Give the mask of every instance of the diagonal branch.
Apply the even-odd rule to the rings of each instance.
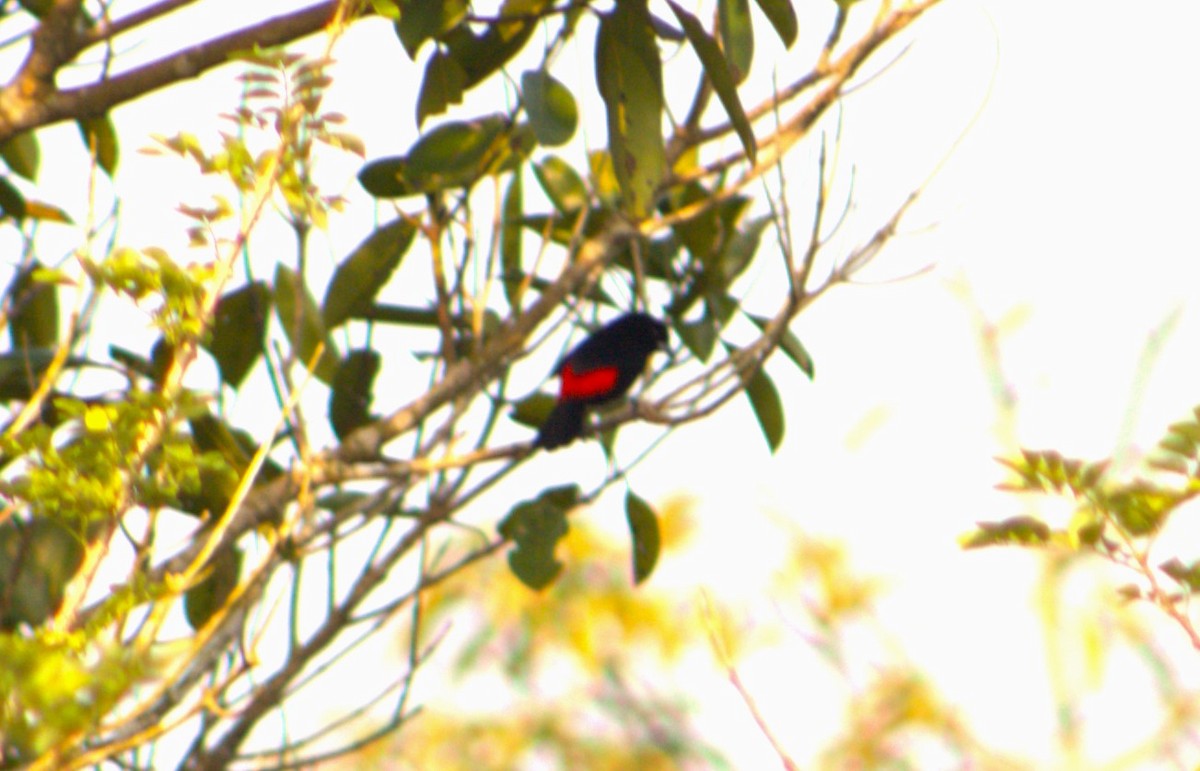
[[[281,15],[184,49],[139,67],[85,86],[60,91],[53,87],[53,79],[59,68],[71,60],[83,47],[95,43],[96,39],[77,35],[72,30],[82,0],[57,0],[52,10],[34,32],[34,40],[30,55],[15,78],[0,91],[0,143],[22,132],[61,121],[102,115],[114,107],[175,83],[198,76],[226,62],[239,51],[281,45],[320,31],[334,16],[340,5],[339,0],[327,0],[289,14]]]

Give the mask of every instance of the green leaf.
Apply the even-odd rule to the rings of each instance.
[[[196,448],[203,452],[216,452],[230,468],[239,475],[245,471],[251,462],[253,452],[258,448],[251,449],[242,444],[228,424],[208,410],[203,411],[188,418],[188,422]]]
[[[383,158],[367,163],[358,174],[358,179],[363,188],[372,196],[378,198],[393,198],[409,196],[418,192],[406,181],[408,164],[407,158],[400,156]]]
[[[119,157],[119,143],[115,128],[110,116],[106,114],[100,117],[80,119],[77,124],[85,144],[90,154],[94,156],[98,165],[111,178],[115,172]]]
[[[24,622],[36,628],[54,613],[60,605],[67,585],[82,562],[83,546],[79,537],[58,523],[39,517],[27,523],[11,518],[0,526],[0,629],[11,631]]]
[[[1022,515],[996,522],[977,522],[978,530],[959,536],[959,544],[965,549],[999,545],[1038,546],[1046,544],[1051,539],[1051,530],[1047,525],[1032,516]]]
[[[31,181],[36,181],[37,174],[40,162],[40,147],[36,137],[32,131],[26,131],[15,136],[0,145],[0,155],[11,170],[20,176]]]
[[[498,530],[503,537],[514,542],[515,546],[508,552],[508,562],[515,576],[532,589],[540,590],[552,583],[561,571],[563,565],[553,556],[557,543],[568,531],[566,515],[578,502],[580,491],[578,485],[568,485],[549,489],[542,492],[537,499],[525,501],[515,506],[499,525]]]
[[[24,219],[27,213],[27,205],[24,197],[16,187],[5,177],[0,177],[0,211],[16,220]]]
[[[506,298],[511,309],[516,310],[520,308],[520,297],[523,280],[523,235],[521,231],[521,220],[523,213],[523,189],[522,174],[519,169],[514,172],[504,196],[502,207],[501,237],[500,252],[503,284]]]
[[[467,87],[473,86],[498,70],[524,47],[532,34],[541,24],[538,16],[553,5],[553,0],[504,0],[497,15],[501,21],[489,23],[487,29],[480,35],[475,35],[467,25],[460,25],[443,36],[442,40],[467,75]]]
[[[1168,516],[1182,500],[1180,493],[1170,490],[1157,488],[1145,482],[1137,481],[1110,492],[1104,502],[1122,528],[1131,536],[1138,537],[1150,535],[1159,530]]]
[[[717,11],[718,26],[725,56],[735,83],[741,83],[749,73],[754,49],[753,31],[749,9],[748,0],[718,0]]]
[[[726,244],[721,255],[722,285],[727,288],[736,278],[740,276],[751,263],[759,247],[763,230],[773,222],[771,216],[763,216],[752,220],[736,231]]]
[[[416,191],[429,192],[456,187],[469,187],[485,175],[497,172],[511,155],[507,119],[499,115],[490,115],[470,121],[455,121],[446,123],[427,133],[413,145],[407,157],[408,165],[404,172],[406,180]]]
[[[574,135],[578,121],[578,111],[573,95],[564,85],[543,70],[534,70],[523,73],[521,83],[524,105],[534,132],[540,144],[547,146],[558,146],[566,143]]]
[[[204,569],[203,578],[186,592],[184,598],[185,616],[190,627],[194,630],[199,630],[223,607],[237,585],[242,557],[241,552],[235,548],[229,547],[217,551]]]
[[[541,237],[563,246],[570,245],[579,230],[578,213],[563,215],[556,212],[549,215],[529,215],[522,217],[521,222],[527,229]],[[582,228],[582,232],[585,238],[593,237],[604,229],[616,215],[612,209],[593,207],[587,211]]]
[[[28,399],[42,376],[54,359],[56,351],[52,348],[33,348],[0,354],[0,402],[16,399]],[[79,368],[88,364],[88,360],[75,357],[68,357],[66,367]]]
[[[199,488],[194,491],[180,490],[177,502],[172,506],[183,512],[203,516],[219,515],[227,509],[253,456],[259,449],[258,443],[244,431],[232,429],[226,421],[205,410],[187,417],[195,447],[199,452]],[[254,482],[276,479],[282,474],[282,469],[268,457]],[[278,518],[278,512],[273,512],[259,522],[265,524]]]
[[[155,370],[150,361],[130,350],[114,344],[109,344],[109,355],[112,359],[132,372],[150,379],[155,378]]]
[[[679,20],[685,33],[701,61],[703,67],[737,134],[751,162],[756,160],[756,141],[753,131],[736,90],[736,83],[742,79],[730,70],[729,62],[714,39],[708,35],[697,18],[680,7],[671,0],[666,1]]]
[[[667,171],[662,133],[663,92],[661,62],[645,1],[627,0],[616,4],[612,12],[601,15],[595,48],[597,85],[606,107],[609,151],[622,193],[624,210],[637,218],[645,216],[653,209],[659,186]]]
[[[767,17],[787,49],[790,49],[795,42],[798,32],[798,24],[795,11],[790,0],[756,0],[759,7]]]
[[[772,453],[776,452],[782,441],[784,434],[784,418],[782,404],[777,389],[761,365],[746,384],[746,392],[757,420]]]
[[[660,553],[661,539],[658,517],[654,510],[646,501],[629,491],[626,496],[625,503],[626,515],[632,538],[632,555],[634,584],[641,584],[652,572],[657,562]]]
[[[420,48],[425,41],[438,36],[455,27],[465,18],[468,9],[465,0],[407,0],[400,4],[400,18],[395,24],[397,34],[410,59],[415,59]]]
[[[428,60],[417,103],[417,126],[420,127],[428,117],[444,113],[449,105],[461,105],[467,75],[455,59],[442,51],[438,51]]]
[[[724,288],[727,270],[724,264],[730,241],[741,229],[739,225],[750,202],[750,198],[738,195],[730,197],[673,226],[672,230],[691,254],[699,260],[703,269],[700,289]],[[699,183],[694,182],[672,191],[669,200],[669,211],[678,211],[698,202],[706,202],[714,194]]]
[[[716,325],[710,315],[704,314],[699,320],[688,322],[676,321],[673,325],[680,338],[688,349],[703,362],[707,362],[713,352],[718,338]]]
[[[239,387],[246,376],[263,351],[267,321],[271,301],[270,292],[265,282],[256,281],[225,294],[218,301],[211,334],[204,345],[217,363],[222,380],[235,388]]]
[[[368,192],[377,197],[397,197],[432,192],[455,187],[470,187],[483,176],[507,172],[517,168],[537,144],[532,129],[527,124],[511,125],[505,116],[496,114],[467,121],[449,122],[430,131],[415,143],[407,156],[383,158],[369,163],[359,172],[359,181]]]
[[[1076,511],[1072,516],[1067,532],[1070,544],[1075,548],[1095,545],[1103,535],[1105,526],[1105,518],[1089,506]]]
[[[400,217],[378,228],[359,245],[337,268],[328,286],[322,306],[323,321],[327,330],[332,330],[348,319],[369,309],[377,294],[394,272],[412,243],[415,235],[415,227],[407,218]]]
[[[33,262],[19,270],[5,294],[12,306],[9,313],[9,329],[13,349],[42,348],[53,348],[58,343],[59,313],[56,284],[52,281],[40,281],[38,271],[46,272],[40,263]]]
[[[588,205],[588,191],[583,181],[572,166],[558,156],[550,155],[539,163],[533,165],[534,174],[539,183],[558,211],[564,214],[577,213]]]
[[[293,349],[295,355],[302,365],[309,367],[318,380],[331,385],[340,362],[336,348],[324,325],[321,313],[311,295],[295,273],[283,264],[278,264],[275,272],[274,297],[276,314]],[[322,352],[317,356],[319,347]]]
[[[620,183],[617,178],[610,153],[605,150],[593,150],[588,153],[589,169],[589,177],[592,189],[601,202],[609,206],[615,206],[619,201],[621,192]]]
[[[370,348],[350,351],[337,370],[331,390],[329,409],[330,422],[338,439],[343,440],[356,429],[371,422],[370,404],[373,396],[373,385],[381,365],[381,355]]]
[[[555,405],[557,399],[549,394],[539,392],[535,392],[529,396],[513,404],[513,408],[510,412],[510,418],[515,422],[528,427],[537,428],[544,422]]]
[[[810,355],[800,341],[789,329],[785,329],[779,340],[779,347],[797,366],[810,380],[814,378],[814,364]],[[760,330],[765,331],[769,322],[768,318],[745,314]]]

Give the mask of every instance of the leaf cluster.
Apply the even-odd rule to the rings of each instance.
[[[1200,646],[1200,639],[1187,612],[1186,600],[1200,589],[1200,559],[1185,560],[1176,555],[1152,565],[1151,551],[1161,530],[1200,493],[1200,466],[1196,465],[1200,439],[1200,406],[1190,418],[1170,425],[1145,464],[1149,474],[1128,480],[1114,479],[1108,469],[1109,461],[1088,462],[1066,458],[1054,451],[1022,451],[1020,457],[999,460],[1016,475],[999,488],[1021,494],[1046,494],[1067,497],[1075,503],[1074,513],[1065,525],[1055,526],[1032,513],[994,522],[980,522],[977,529],[962,536],[960,542],[966,548],[1007,545],[1094,555],[1135,571],[1140,581],[1121,586],[1118,591],[1126,599],[1146,599],[1161,607],[1187,632],[1194,645]]]

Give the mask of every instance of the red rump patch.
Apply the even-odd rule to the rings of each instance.
[[[613,389],[617,381],[618,371],[617,367],[603,367],[577,374],[569,364],[563,366],[561,373],[560,399],[584,399],[602,396]]]

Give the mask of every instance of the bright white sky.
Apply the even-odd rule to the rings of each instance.
[[[633,475],[634,488],[650,501],[684,491],[700,501],[694,553],[665,556],[652,583],[702,585],[744,608],[755,623],[787,626],[787,599],[766,593],[779,516],[812,534],[843,540],[856,567],[891,584],[880,606],[882,624],[988,744],[1048,763],[1053,717],[1031,595],[1037,559],[1020,551],[960,552],[954,538],[978,519],[997,519],[1022,511],[1020,502],[991,490],[1003,475],[992,457],[1004,451],[968,308],[951,287],[964,285],[993,322],[1016,310],[1025,318],[999,341],[1005,377],[1018,399],[1017,442],[1095,459],[1126,445],[1143,450],[1200,400],[1200,313],[1195,299],[1200,273],[1193,223],[1200,206],[1200,115],[1193,103],[1200,12],[1190,3],[1111,4],[1070,0],[950,0],[915,27],[913,48],[893,69],[846,102],[843,164],[857,166],[855,229],[871,228],[939,163],[978,109],[983,112],[906,222],[906,234],[865,274],[866,285],[841,289],[806,313],[794,328],[816,360],[817,378],[810,384],[783,360],[771,367],[788,409],[785,446],[771,458],[748,408],[738,403],[713,420],[682,429]],[[211,140],[213,112],[236,103],[228,74],[122,108],[122,243],[181,247],[180,221],[169,213],[176,200],[201,201],[184,166],[177,181],[164,176],[164,161],[136,155],[137,132],[170,134],[183,127]],[[412,135],[395,136],[395,125],[410,126],[415,72],[398,75],[393,98],[380,98],[376,68],[403,56],[386,26],[363,25],[335,53],[346,65],[330,100],[366,140],[369,158],[404,150]],[[743,676],[788,748],[804,759],[839,715],[787,671],[812,651],[793,638],[773,657],[749,664]],[[777,763],[733,693],[713,674],[704,728],[739,768],[769,768]],[[75,180],[81,161],[74,126],[43,131],[43,196],[80,217],[86,209],[81,191],[55,188],[55,178]],[[545,474],[575,475],[587,487],[603,473],[601,454],[585,446],[544,459]],[[335,254],[347,253],[366,232],[373,215],[361,196],[328,236]],[[1097,704],[1097,721],[1149,693],[1145,685],[1107,692]],[[324,164],[336,188],[357,195],[355,159]],[[1195,658],[1179,632],[1163,625],[1161,644],[1181,665]],[[1149,335],[1170,319],[1174,321],[1149,370],[1140,365]],[[621,495],[612,495],[592,515],[621,527]],[[826,27],[801,15],[802,45],[814,45]],[[1121,747],[1098,731],[1089,735],[1099,761]],[[166,33],[132,53],[149,57],[169,47]],[[811,167],[803,166],[792,185],[810,185]],[[770,37],[765,25],[758,36],[762,58]],[[591,112],[593,144],[604,135]],[[892,282],[928,265],[920,277]]]

